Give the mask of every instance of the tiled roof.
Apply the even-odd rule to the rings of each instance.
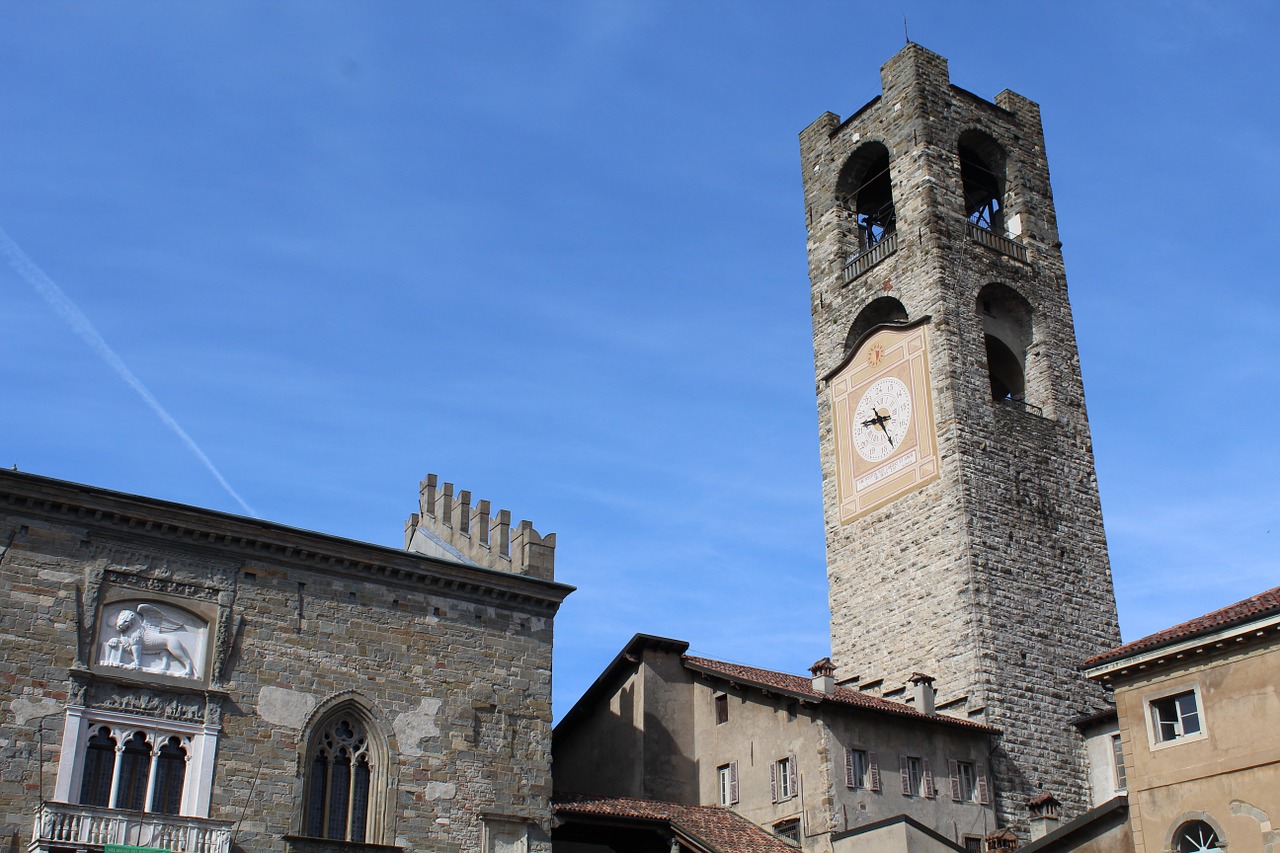
[[[1271,615],[1280,614],[1280,586],[1231,605],[1110,650],[1084,661],[1083,666],[1087,668],[1126,657],[1134,653],[1157,648]]]
[[[795,853],[795,848],[734,812],[718,806],[694,806],[658,801],[628,798],[606,798],[569,794],[558,795],[553,805],[558,817],[579,816],[663,821],[669,823],[672,828],[718,853]]]
[[[682,659],[689,668],[709,674],[719,675],[736,682],[751,684],[763,688],[780,690],[813,701],[826,701],[919,720],[927,720],[985,732],[996,731],[992,727],[965,719],[942,714],[927,715],[906,704],[891,701],[859,691],[837,686],[830,695],[814,689],[811,678],[686,655]]]

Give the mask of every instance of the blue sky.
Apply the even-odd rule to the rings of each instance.
[[[557,577],[578,587],[557,618],[555,691],[559,716],[635,631],[686,638],[700,654],[797,672],[828,651],[820,481],[797,133],[826,109],[846,116],[879,92],[878,67],[902,45],[905,14],[912,39],[949,58],[953,82],[988,98],[1008,87],[1041,103],[1082,361],[1123,632],[1129,640],[1278,584],[1280,299],[1275,286],[1280,172],[1279,13],[1270,3],[523,2],[519,3],[0,3],[0,227],[7,261],[21,251],[48,276],[256,514],[277,522],[397,546],[421,477],[432,471],[558,536]],[[25,471],[234,512],[245,511],[198,456],[49,301],[31,273],[0,265],[1,462]]]

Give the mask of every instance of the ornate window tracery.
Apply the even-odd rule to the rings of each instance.
[[[306,773],[301,832],[309,837],[360,843],[377,843],[381,841],[382,813],[387,774],[387,754],[385,744],[364,709],[355,703],[345,703],[319,719],[310,738],[304,766]]]
[[[81,771],[79,803],[96,807],[175,815],[180,814],[187,773],[188,739],[176,734],[125,726],[96,725],[85,743]]]

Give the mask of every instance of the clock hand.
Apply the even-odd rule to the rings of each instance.
[[[887,430],[887,422],[891,416],[887,414],[878,417],[880,427],[884,433],[887,440],[888,440],[890,447],[894,446],[893,440]]]
[[[892,417],[889,413],[882,414],[877,411],[875,417],[862,422],[863,427],[875,426],[879,426],[882,430],[891,447],[895,445],[887,430],[886,424]]]

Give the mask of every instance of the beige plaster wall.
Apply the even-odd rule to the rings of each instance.
[[[1273,638],[1267,645],[1242,648],[1175,669],[1161,668],[1158,672],[1117,686],[1116,696],[1123,742],[1130,763],[1129,788],[1135,847],[1138,853],[1168,851],[1173,831],[1187,819],[1202,819],[1214,826],[1233,853],[1271,853],[1280,848],[1280,836],[1271,825],[1280,823],[1280,646]],[[1192,688],[1199,689],[1202,733],[1161,744],[1154,743],[1149,708],[1151,699]]]

